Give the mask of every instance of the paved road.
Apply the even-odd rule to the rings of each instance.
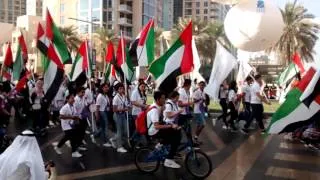
[[[242,179],[250,180],[263,179],[279,180],[282,179],[320,179],[320,154],[307,149],[297,142],[286,142],[279,136],[262,136],[257,130],[248,135],[244,135],[239,132],[233,133],[226,131],[221,128],[221,123],[217,123],[214,127],[208,120],[207,126],[200,138],[205,144],[200,148],[209,155],[213,164],[213,171],[208,179],[223,179],[227,180]],[[39,139],[39,143],[45,160],[52,160],[56,163],[58,175],[58,179],[105,180],[103,179],[114,180],[124,179],[137,180],[171,180],[193,179],[184,168],[176,170],[161,167],[154,175],[145,175],[138,172],[134,166],[133,157],[133,153],[119,154],[114,149],[100,147],[92,143],[87,135],[86,140],[88,143],[88,150],[81,159],[71,159],[70,148],[63,146],[63,155],[57,155],[50,144],[56,142],[62,135],[60,127],[49,129],[49,133],[47,137]]]

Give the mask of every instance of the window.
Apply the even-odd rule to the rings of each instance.
[[[196,13],[197,15],[200,14],[200,9],[196,9]]]
[[[112,30],[113,28],[113,27],[110,23],[108,26],[108,29]]]
[[[208,7],[208,2],[204,2],[204,7]]]
[[[204,16],[204,20],[207,21],[208,19],[208,17],[206,16]]]
[[[192,8],[192,2],[186,2],[185,4],[185,8]]]
[[[64,16],[60,16],[60,24],[63,25],[64,25],[65,21],[64,20]]]
[[[80,0],[80,10],[84,10],[88,9],[88,1],[86,0]]]
[[[200,2],[196,2],[196,7],[200,7]]]
[[[192,15],[192,9],[185,9],[185,15]]]
[[[108,7],[111,8],[112,6],[112,0],[108,0]]]
[[[204,14],[208,14],[208,9],[204,9]]]
[[[100,0],[92,0],[92,7],[93,9],[98,8],[100,8]]]
[[[103,0],[103,8],[106,9],[108,8],[108,0]]]
[[[109,11],[108,14],[108,21],[113,21],[112,12]]]
[[[96,11],[92,11],[92,21],[96,22],[94,21],[100,21],[100,11],[94,10]]]
[[[62,4],[64,3],[60,4],[60,12],[64,12],[64,4]]]

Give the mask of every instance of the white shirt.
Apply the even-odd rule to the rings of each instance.
[[[228,101],[231,102],[235,102],[237,97],[235,91],[232,89],[230,89],[228,95]]]
[[[72,106],[67,103],[68,104],[66,104],[62,107],[60,111],[60,115],[63,115],[72,116],[76,114],[76,109]],[[74,120],[70,119],[61,119],[61,126],[63,130],[64,131],[72,129],[72,126],[70,125],[74,124]]]
[[[151,105],[151,107],[155,106],[156,108],[151,109],[147,114],[147,121],[148,135],[152,136],[158,133],[159,130],[155,129],[154,123],[155,123],[159,122],[161,110],[161,107],[160,107],[155,103]]]
[[[219,98],[222,99],[226,99],[228,94],[228,90],[224,89],[224,87],[220,87],[220,92],[219,90],[220,95]]]
[[[65,101],[65,96],[66,98],[65,94],[67,89],[64,85],[61,85],[54,99],[53,103],[54,107],[59,108],[60,108],[64,105]]]
[[[194,105],[194,113],[198,114],[203,112],[201,111],[203,110],[202,108],[204,107],[203,104],[205,100],[205,96],[204,92],[199,89],[197,90],[193,93],[193,99],[196,100],[201,100],[197,102]]]
[[[84,96],[88,105],[94,103],[93,100],[94,100],[92,91],[88,88],[85,90],[85,95]]]
[[[120,96],[120,94],[116,94],[116,95],[113,99],[112,105],[114,106],[118,106],[116,107],[122,109],[124,108],[128,105],[127,102],[126,97],[124,96]]]
[[[110,111],[110,101],[108,96],[106,95],[102,95],[104,94],[99,93],[98,97],[97,95],[96,105],[99,105],[99,111]]]
[[[180,88],[178,92],[179,92],[179,101],[181,101],[183,103],[188,103],[190,100],[190,93],[185,90],[184,88]],[[188,115],[186,114],[191,112],[188,112],[189,107],[183,107],[180,109],[183,109],[183,112],[180,114],[184,115]]]
[[[250,84],[249,86],[246,82],[242,88],[242,92],[245,93],[244,100],[246,102],[250,103],[250,98],[251,94],[250,89]]]
[[[175,103],[171,100],[170,99],[166,102],[165,107],[165,109],[163,113],[164,121],[165,122],[168,124],[173,124],[176,119],[176,117],[173,117],[169,118],[165,115],[170,112],[175,112],[179,111],[179,109],[177,103]]]
[[[262,104],[262,102],[260,98],[256,95],[256,93],[260,93],[261,95],[261,86],[256,82],[254,82],[250,89],[250,94],[251,98],[250,103],[253,104]]]
[[[74,106],[76,110],[76,112],[79,116],[81,114],[83,110],[88,104],[85,97],[84,96],[81,98],[77,95],[75,98]]]
[[[141,97],[138,89],[136,88],[133,92],[130,99],[132,103],[134,101],[140,104],[146,104],[146,97]],[[133,105],[132,108],[132,115],[138,115],[142,110],[143,109],[137,106]]]

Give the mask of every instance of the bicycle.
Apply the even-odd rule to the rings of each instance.
[[[199,148],[195,148],[192,138],[188,138],[188,142],[184,143],[178,148],[178,152],[185,152],[184,164],[188,172],[194,177],[203,179],[207,177],[211,174],[212,170],[212,163],[208,156],[202,151]],[[159,142],[155,148],[148,147],[144,147],[137,150],[135,154],[135,164],[138,170],[144,173],[150,174],[155,172],[159,169],[160,163],[164,164],[163,163],[169,153],[170,147],[169,145],[161,145],[159,148]]]

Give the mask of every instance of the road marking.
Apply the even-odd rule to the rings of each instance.
[[[273,136],[269,136],[266,138],[260,135],[260,132],[257,132],[252,135],[237,149],[233,152],[231,156],[230,156],[211,173],[210,178],[222,180],[223,179],[243,179],[254,163],[262,151],[267,145],[268,144],[272,137]]]
[[[271,166],[271,167],[268,168],[265,174],[266,176],[270,176],[275,177],[287,179],[300,179],[319,180],[320,178],[320,173],[316,173],[312,172],[299,170],[295,169],[284,168],[276,167]]]
[[[301,163],[310,164],[319,164],[320,160],[320,157],[315,156],[301,155],[292,154],[282,153],[276,153],[274,157],[274,159],[284,161],[288,161]]]
[[[282,149],[294,149],[301,150],[306,149],[303,144],[294,144],[285,142],[281,142],[283,143],[280,143],[279,147]]]

